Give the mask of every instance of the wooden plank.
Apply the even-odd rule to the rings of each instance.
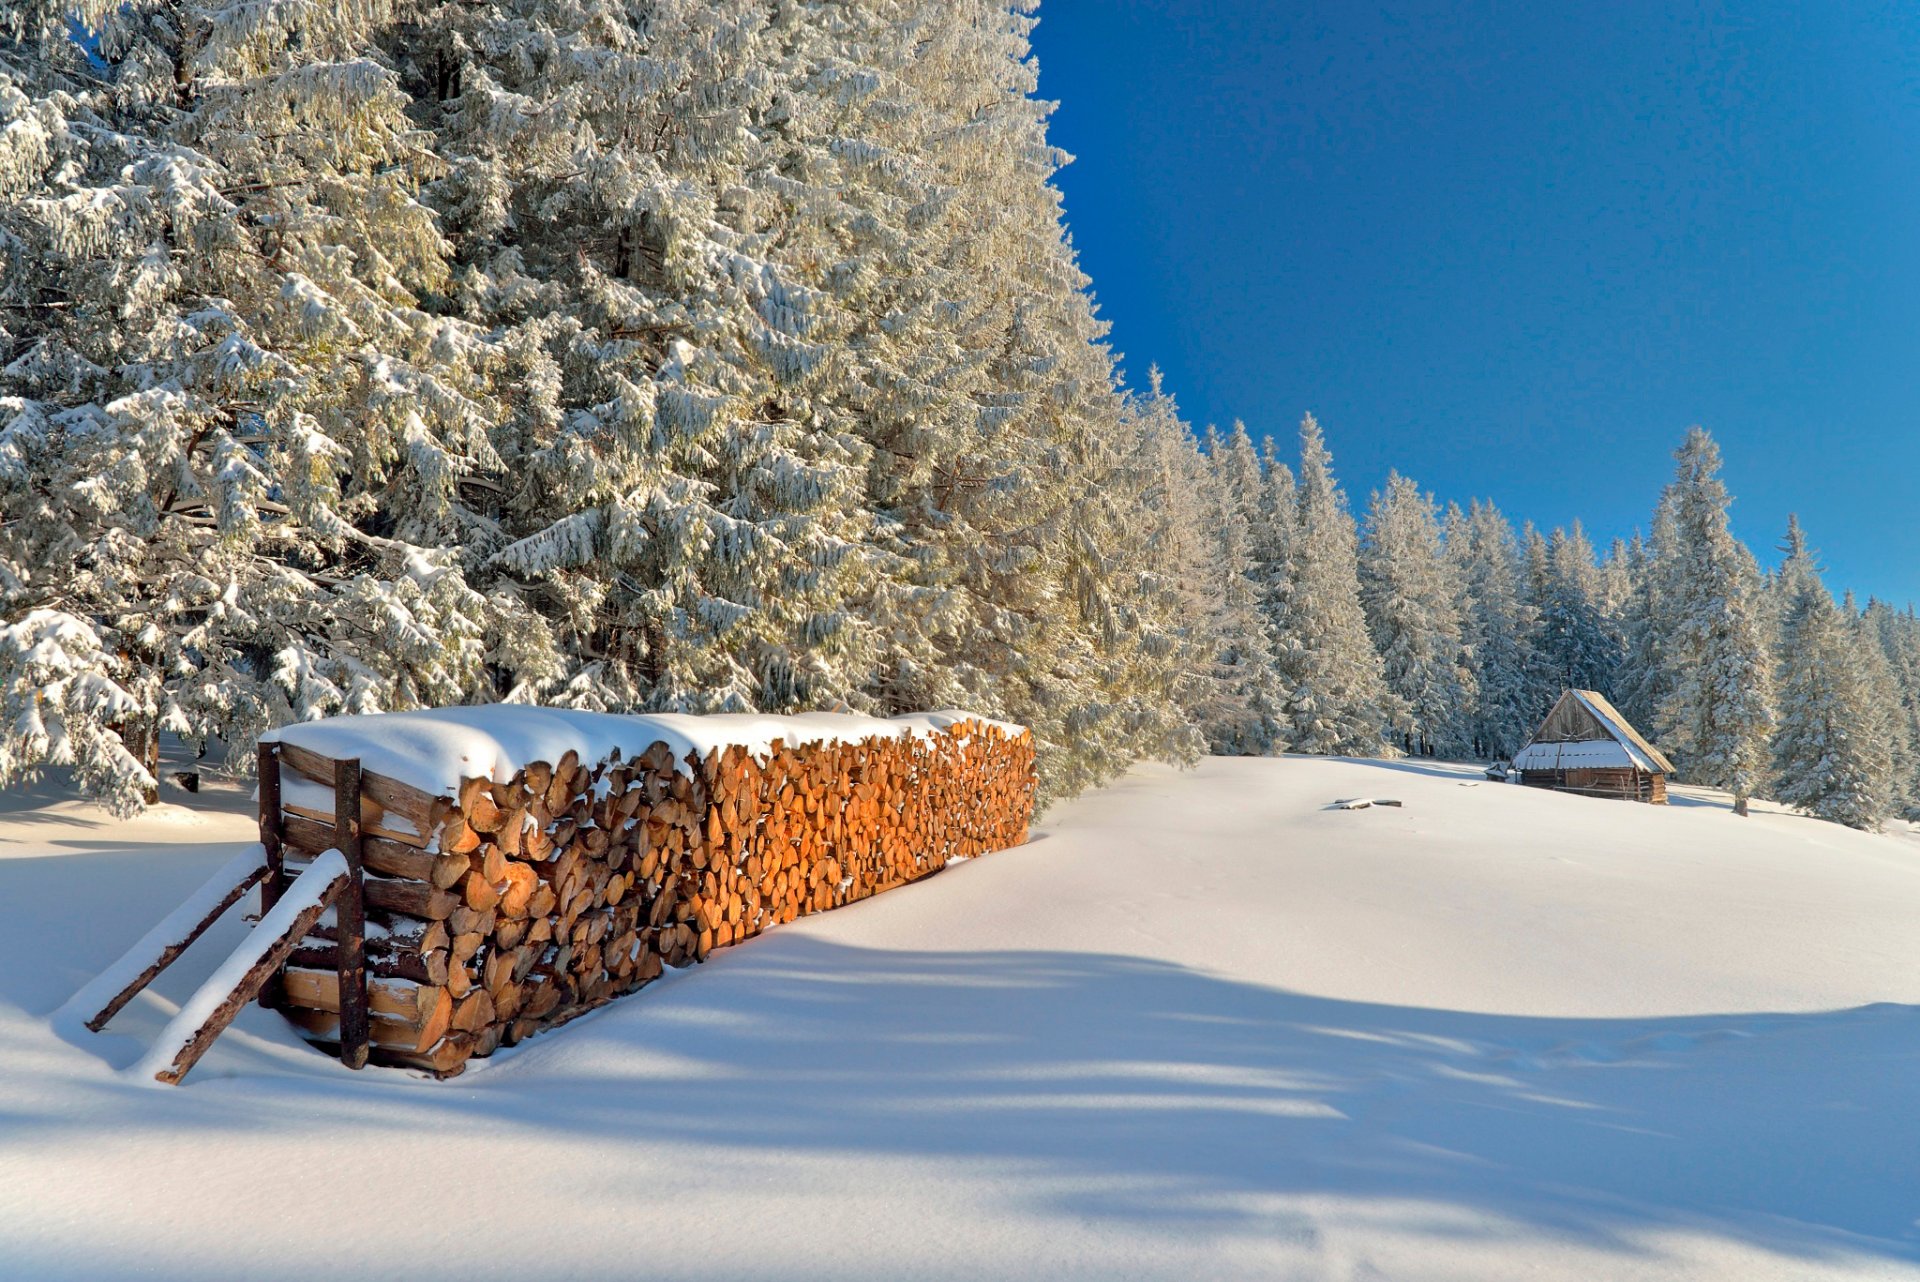
[[[364,836],[371,836],[422,850],[429,844],[429,838],[420,834],[393,827],[382,823],[385,812],[369,801],[363,801],[359,826]],[[332,823],[334,814],[297,803],[286,802],[281,806],[284,813],[291,818],[295,816],[324,824]]]
[[[178,940],[168,944],[143,971],[111,998],[84,1026],[97,1033],[135,996],[142,991],[171,964],[216,921],[256,884],[260,884],[267,874],[266,866],[260,866],[240,879],[228,893]]]
[[[405,951],[379,956],[368,955],[363,961],[369,976],[390,979],[403,979],[426,985],[444,985],[448,980],[449,964],[447,951],[442,949],[426,954]],[[337,970],[338,952],[331,943],[319,943],[310,937],[289,956],[288,966],[312,969]]]
[[[444,987],[423,985],[400,979],[369,980],[367,988],[369,1014],[419,1023],[428,1018],[440,1003],[450,1001]],[[340,1014],[340,989],[337,972],[296,968],[290,965],[284,973],[289,1004]]]
[[[349,869],[347,885],[337,902],[337,974],[340,997],[341,1062],[356,1070],[367,1063],[368,1019],[364,942],[363,852],[360,828],[361,774],[358,758],[337,762],[334,782],[336,847],[345,858]]]
[[[431,853],[403,843],[367,834],[376,831],[363,826],[362,848],[364,865],[370,871],[386,876],[428,882],[443,889],[453,884],[467,870],[468,862],[464,855]],[[293,808],[289,808],[285,821],[285,844],[314,856],[334,847],[334,829],[330,814],[323,823]]]
[[[258,958],[227,997],[215,1009],[175,1056],[168,1067],[155,1074],[157,1081],[177,1085],[205,1053],[212,1043],[232,1022],[242,1008],[256,996],[262,984],[281,967],[297,942],[344,890],[350,878],[337,875],[323,890],[316,902],[297,914],[284,935]]]
[[[369,1021],[369,1063],[386,1063],[378,1053],[381,1048],[409,1054],[420,1054],[431,1050],[445,1038],[452,1005],[451,1001],[438,1006],[423,1019],[412,1021],[376,1016]],[[285,1012],[288,1019],[311,1041],[338,1056],[339,1049],[337,1013],[302,1007],[291,1007]]]
[[[335,778],[335,761],[287,741],[276,744],[281,765],[316,783],[331,787]]]
[[[423,836],[430,833],[451,807],[451,800],[390,777],[362,771],[362,795],[384,810],[403,816],[417,828]],[[315,782],[331,786],[334,779],[335,762],[316,753],[289,743],[281,743],[281,758],[287,767]]]
[[[362,887],[366,906],[400,913],[430,921],[445,921],[462,902],[459,896],[416,881],[378,878],[368,878]]]
[[[377,803],[382,809],[403,816],[425,837],[429,837],[451,809],[451,800],[425,791],[390,777],[372,773],[363,773],[362,780],[363,795]]]

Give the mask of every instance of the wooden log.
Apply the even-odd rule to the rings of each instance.
[[[508,918],[515,919],[526,917],[533,897],[543,885],[529,864],[514,862],[504,867],[503,874],[508,884],[500,899],[500,913]]]
[[[478,870],[470,870],[461,883],[461,893],[466,906],[477,911],[483,911],[494,908],[500,901],[500,891]]]
[[[425,791],[399,780],[373,773],[364,773],[362,782],[363,792],[385,811],[404,817],[422,837],[430,837],[450,808],[448,799]]]

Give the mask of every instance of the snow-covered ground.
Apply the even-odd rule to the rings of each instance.
[[[49,1014],[251,835],[237,795],[120,824],[50,794],[12,798],[0,842],[0,1278],[717,1278],[1638,1279],[1920,1278],[1920,844],[1771,812],[1742,821],[1684,791],[1664,810],[1479,784],[1465,767],[1288,759],[1209,761],[1192,773],[1152,767],[1051,813],[1029,846],[955,867],[927,883],[781,929],[444,1084],[380,1070],[354,1074],[307,1050],[274,1015],[250,1009],[178,1090],[121,1075],[241,932],[231,920],[97,1037]],[[1396,797],[1403,808],[1329,809],[1350,797]]]

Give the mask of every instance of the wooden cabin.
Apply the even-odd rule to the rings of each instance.
[[[1596,796],[1666,804],[1668,778],[1675,770],[1670,760],[1649,742],[1601,695],[1594,691],[1571,689],[1565,691],[1534,735],[1511,762],[1524,785]]]

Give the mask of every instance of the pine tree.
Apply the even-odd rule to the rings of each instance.
[[[1370,640],[1359,598],[1356,531],[1343,495],[1333,477],[1331,456],[1319,425],[1309,413],[1301,424],[1301,458],[1288,569],[1288,591],[1282,614],[1276,663],[1286,692],[1285,731],[1290,751],[1326,755],[1378,755],[1387,749],[1382,736],[1395,707],[1383,681],[1381,661]]]
[[[1521,591],[1517,567],[1518,552],[1512,528],[1492,503],[1474,500],[1467,515],[1464,537],[1449,541],[1450,550],[1459,542],[1456,558],[1464,587],[1463,642],[1472,659],[1474,682],[1469,731],[1476,753],[1509,758],[1525,741],[1546,710],[1536,710],[1527,640],[1531,632],[1531,619]]]
[[[1545,538],[1529,524],[1526,532],[1527,602],[1534,625],[1529,642],[1532,657],[1532,703],[1543,714],[1566,688],[1609,691],[1620,659],[1605,607],[1605,587],[1590,544],[1577,521],[1571,532],[1557,528]]]
[[[151,2],[10,7],[0,20],[13,42],[0,94],[0,511],[0,686],[10,713],[0,735],[0,784],[45,764],[75,766],[83,786],[122,811],[153,797],[158,732],[225,739],[240,763],[263,728],[292,718],[468,699],[553,666],[545,628],[515,597],[475,575],[461,545],[482,522],[464,500],[463,481],[496,461],[486,434],[502,388],[499,357],[485,332],[435,306],[450,277],[449,248],[433,215],[412,194],[432,173],[393,71],[365,55],[386,7]],[[74,20],[97,32],[97,57],[69,34]]]
[[[1676,597],[1675,568],[1678,562],[1678,534],[1672,497],[1671,492],[1661,498],[1653,516],[1651,540],[1636,535],[1628,550],[1632,588],[1620,618],[1622,656],[1615,682],[1614,701],[1631,723],[1664,733],[1674,677],[1669,641],[1676,629],[1671,606]]]
[[[1283,645],[1291,583],[1293,548],[1298,535],[1298,495],[1294,473],[1280,457],[1271,434],[1262,443],[1263,487],[1257,499],[1251,546],[1254,578],[1276,656]]]
[[[1210,543],[1208,590],[1219,646],[1212,658],[1212,682],[1217,691],[1213,712],[1202,721],[1214,752],[1232,755],[1263,755],[1275,750],[1280,736],[1279,716],[1283,697],[1275,668],[1272,629],[1264,610],[1252,549],[1265,486],[1260,463],[1243,424],[1236,422],[1229,438],[1209,427],[1206,438],[1206,469],[1195,481],[1203,500]]]
[[[1779,668],[1781,674],[1779,726],[1771,751],[1776,798],[1820,817],[1867,830],[1877,830],[1888,811],[1893,781],[1892,707],[1880,701],[1893,693],[1876,688],[1876,675],[1865,662],[1869,640],[1856,626],[1850,608],[1843,614],[1825,587],[1796,519],[1789,524],[1787,557],[1776,577],[1783,591]]]
[[[1898,612],[1882,601],[1870,600],[1861,623],[1877,647],[1891,682],[1891,693],[1895,701],[1891,716],[1898,728],[1893,732],[1895,745],[1893,800],[1895,812],[1911,820],[1920,809],[1920,627],[1911,611]]]
[[[1170,597],[1174,620],[1170,632],[1168,700],[1178,707],[1190,729],[1189,747],[1182,759],[1193,759],[1211,740],[1208,728],[1246,710],[1222,685],[1216,660],[1226,649],[1219,606],[1217,544],[1208,500],[1212,494],[1209,471],[1194,437],[1163,385],[1159,370],[1150,369],[1147,393],[1134,398],[1132,410],[1139,436],[1140,516],[1151,524],[1150,555],[1159,590]]]
[[[1718,476],[1721,454],[1709,435],[1696,426],[1676,454],[1677,474],[1668,491],[1673,506],[1674,542],[1670,608],[1673,630],[1666,642],[1673,688],[1666,701],[1662,738],[1690,780],[1733,792],[1735,814],[1746,814],[1748,800],[1764,779],[1768,736],[1773,722],[1769,657],[1754,603],[1759,589],[1751,555],[1732,538],[1728,518],[1729,496]]]
[[[1436,502],[1409,479],[1391,473],[1385,490],[1373,493],[1359,560],[1360,597],[1373,643],[1382,660],[1383,678],[1397,705],[1391,726],[1406,752],[1456,751],[1466,735],[1462,719],[1470,698],[1471,674],[1465,670],[1457,587],[1443,552]]]

